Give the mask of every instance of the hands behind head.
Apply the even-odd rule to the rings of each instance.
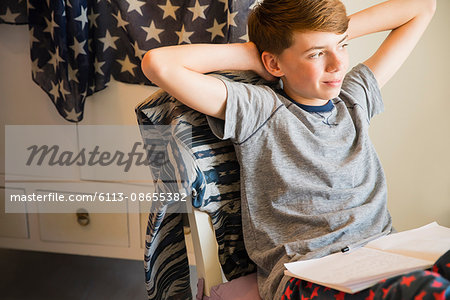
[[[261,56],[256,46],[253,42],[247,42],[246,45],[251,53],[251,57],[254,58],[251,64],[252,68],[250,69],[252,70],[264,79],[268,81],[275,81],[279,79],[279,78],[274,76],[268,72],[263,63],[261,59]]]

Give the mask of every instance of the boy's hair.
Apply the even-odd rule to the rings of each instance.
[[[248,18],[248,24],[249,38],[257,47],[260,53],[266,51],[278,55],[291,46],[293,42],[293,33],[296,31],[313,31],[332,32],[338,34],[344,33],[347,29],[349,20],[347,16],[345,6],[338,0],[264,0],[255,6]]]

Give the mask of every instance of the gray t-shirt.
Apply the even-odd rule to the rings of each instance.
[[[370,69],[361,63],[346,75],[340,95],[323,107],[302,106],[294,102],[281,90],[275,90],[263,85],[253,85],[224,80],[228,92],[226,107],[225,121],[208,116],[208,122],[214,134],[221,139],[229,139],[233,142],[240,167],[243,233],[246,249],[250,257],[258,265],[258,286],[262,299],[280,299],[288,277],[283,275],[285,262],[320,257],[338,251],[346,246],[382,233],[388,233],[392,228],[391,218],[387,209],[387,188],[384,173],[368,134],[370,119],[383,110],[382,98],[375,78]]]

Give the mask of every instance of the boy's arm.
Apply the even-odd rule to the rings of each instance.
[[[409,55],[415,46],[428,25],[434,13],[436,5],[436,0],[391,0],[379,4],[356,13],[350,16],[348,34],[350,39],[371,33],[388,30],[392,30],[379,48],[364,64],[370,68],[374,74],[380,87],[384,85],[397,71]]]
[[[144,73],[151,81],[189,107],[203,113],[224,120],[227,94],[226,87],[222,81],[214,77],[202,74],[220,70],[252,70],[267,79],[272,79],[271,75],[266,71],[260,60],[256,46],[252,43],[222,44],[198,44],[164,47],[148,51],[143,58],[141,66]]]

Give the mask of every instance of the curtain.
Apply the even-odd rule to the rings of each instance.
[[[94,0],[2,0],[0,4],[0,23],[15,24],[29,24],[30,56],[32,64],[32,79],[46,92],[61,116],[71,122],[78,122],[83,119],[84,105],[86,97],[105,88],[112,77],[118,81],[136,84],[152,84],[145,77],[140,68],[141,59],[146,51],[162,46],[195,43],[224,43],[248,41],[246,21],[254,0]]]

